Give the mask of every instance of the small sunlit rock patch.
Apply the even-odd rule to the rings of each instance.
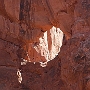
[[[22,78],[21,73],[20,71],[22,71],[18,69],[17,72],[18,80],[20,84],[22,82]]]
[[[30,59],[29,54],[28,56],[28,51],[27,54],[28,60],[27,60],[23,58],[21,58],[22,60],[21,65],[26,65],[28,63],[26,62],[31,62]]]

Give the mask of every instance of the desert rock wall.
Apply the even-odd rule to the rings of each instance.
[[[0,90],[90,90],[90,14],[90,1],[88,0],[0,0]],[[22,62],[26,60],[29,60],[29,53],[26,51],[31,50],[33,53],[35,49],[32,49],[33,44],[37,44],[39,42],[39,38],[42,36],[45,31],[49,30],[54,26],[61,29],[65,35],[61,49],[60,53],[59,54],[54,60],[50,61],[46,67],[42,68],[39,64],[40,63],[33,64],[32,62],[25,65],[21,65],[21,61]],[[19,75],[21,72],[21,83],[18,82]],[[36,55],[40,57],[42,56],[38,55]],[[17,74],[18,71],[18,76]]]

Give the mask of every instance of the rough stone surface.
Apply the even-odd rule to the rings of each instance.
[[[88,0],[0,0],[0,90],[90,90],[90,1]],[[57,57],[53,60],[48,63],[47,67],[43,68],[37,63],[35,64],[31,63],[27,63],[26,65],[21,66],[22,58],[25,59],[29,60],[28,53],[27,51],[32,47],[29,46],[37,42],[38,42],[39,37],[41,37],[45,31],[50,30],[51,26],[55,26],[59,28],[64,32],[65,36],[61,50],[61,51]],[[18,69],[22,70],[20,71],[22,76],[22,81],[20,84],[18,81],[17,71]]]

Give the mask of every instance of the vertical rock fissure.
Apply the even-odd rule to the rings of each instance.
[[[20,13],[19,17],[20,21],[20,31],[24,30],[23,29],[22,27],[24,23],[25,26],[26,24],[26,30],[23,31],[25,31],[24,36],[26,38],[29,40],[30,39],[32,39],[32,35],[33,37],[32,32],[33,28],[34,28],[32,23],[34,22],[33,19],[34,21],[33,16],[34,16],[33,13],[33,5],[32,7],[33,1],[31,0],[21,0],[20,5]]]

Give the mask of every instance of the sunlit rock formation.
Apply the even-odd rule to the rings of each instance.
[[[58,54],[60,51],[60,49],[62,45],[63,36],[63,32],[58,28],[53,27],[49,30],[51,31],[46,31],[44,34],[44,36],[39,38],[39,40],[40,42],[36,45],[34,47],[37,52],[41,54],[41,56],[44,56],[46,60],[45,62],[41,62],[43,61],[45,60],[40,61],[41,65],[42,67],[43,65],[43,67],[47,65],[47,61],[48,63],[49,61],[54,59]]]

